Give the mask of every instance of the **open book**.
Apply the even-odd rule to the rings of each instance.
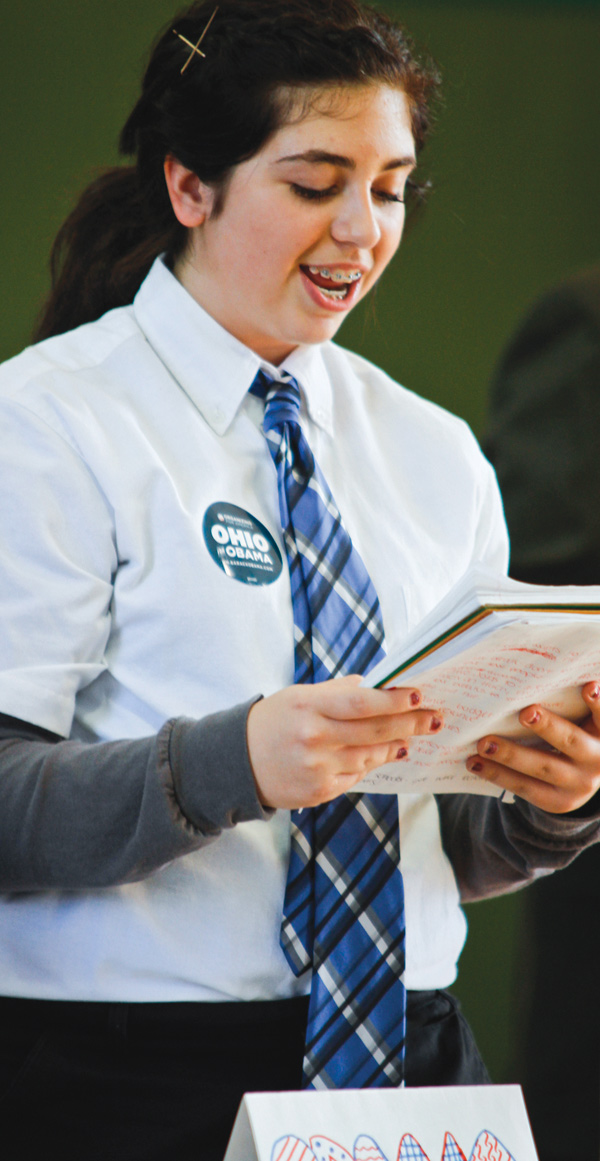
[[[388,654],[364,679],[363,684],[372,687],[416,685],[422,693],[424,706],[443,712],[445,726],[438,736],[412,738],[408,758],[371,771],[360,783],[360,790],[378,792],[463,792],[498,795],[503,792],[466,770],[465,759],[475,752],[477,740],[491,733],[541,745],[538,739],[518,723],[518,712],[535,701],[576,722],[589,713],[581,695],[581,686],[588,680],[600,679],[600,586],[536,586],[521,583],[480,568],[470,570],[398,648],[390,647]]]

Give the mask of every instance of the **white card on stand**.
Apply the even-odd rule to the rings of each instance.
[[[321,1092],[254,1093],[245,1095],[239,1110],[224,1161],[538,1161],[520,1086],[482,1086],[345,1090]]]

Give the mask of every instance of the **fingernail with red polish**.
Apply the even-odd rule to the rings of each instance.
[[[469,770],[476,773],[480,773],[483,769],[483,763],[479,761],[473,761],[468,766]]]
[[[537,723],[541,720],[541,715],[539,711],[535,710],[530,711],[524,719],[526,724],[532,725]]]
[[[600,686],[596,684],[590,692],[588,696],[593,700],[597,700],[600,696]]]
[[[397,760],[401,760],[408,756],[408,751],[406,747],[401,747],[397,752],[396,756]]]
[[[442,721],[439,718],[435,717],[431,719],[430,726],[430,731],[434,732],[440,729],[442,725]]]
[[[421,697],[417,691],[413,691],[410,695],[410,704],[414,706],[418,705],[420,703]]]
[[[498,744],[492,741],[484,747],[484,750],[487,755],[491,755],[497,752],[498,748]]]

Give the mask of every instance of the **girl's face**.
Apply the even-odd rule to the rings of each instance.
[[[232,334],[271,363],[278,364],[300,343],[317,343],[333,337],[347,314],[376,282],[399,246],[405,217],[403,200],[406,180],[416,161],[407,99],[403,91],[381,84],[327,91],[321,112],[316,108],[300,121],[284,124],[254,157],[234,169],[225,193],[223,210],[216,218],[210,217],[210,200],[205,219],[191,231],[192,244],[175,272],[199,303]],[[200,196],[212,198],[212,193],[200,185]]]

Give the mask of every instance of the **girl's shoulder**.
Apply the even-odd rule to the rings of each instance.
[[[67,383],[72,377],[99,370],[122,346],[140,333],[131,307],[121,307],[110,311],[94,322],[84,324],[74,329],[33,344],[0,365],[0,397],[5,399],[13,397],[17,401],[32,400],[38,386],[46,382],[51,376],[55,391],[62,379]]]
[[[375,419],[379,417],[387,424],[398,425],[430,442],[456,440],[463,450],[469,449],[480,457],[481,453],[478,443],[466,421],[433,401],[402,385],[384,370],[364,357],[333,342],[328,342],[322,347],[322,357],[330,377],[334,394],[346,395],[348,400],[359,395],[366,412]]]

